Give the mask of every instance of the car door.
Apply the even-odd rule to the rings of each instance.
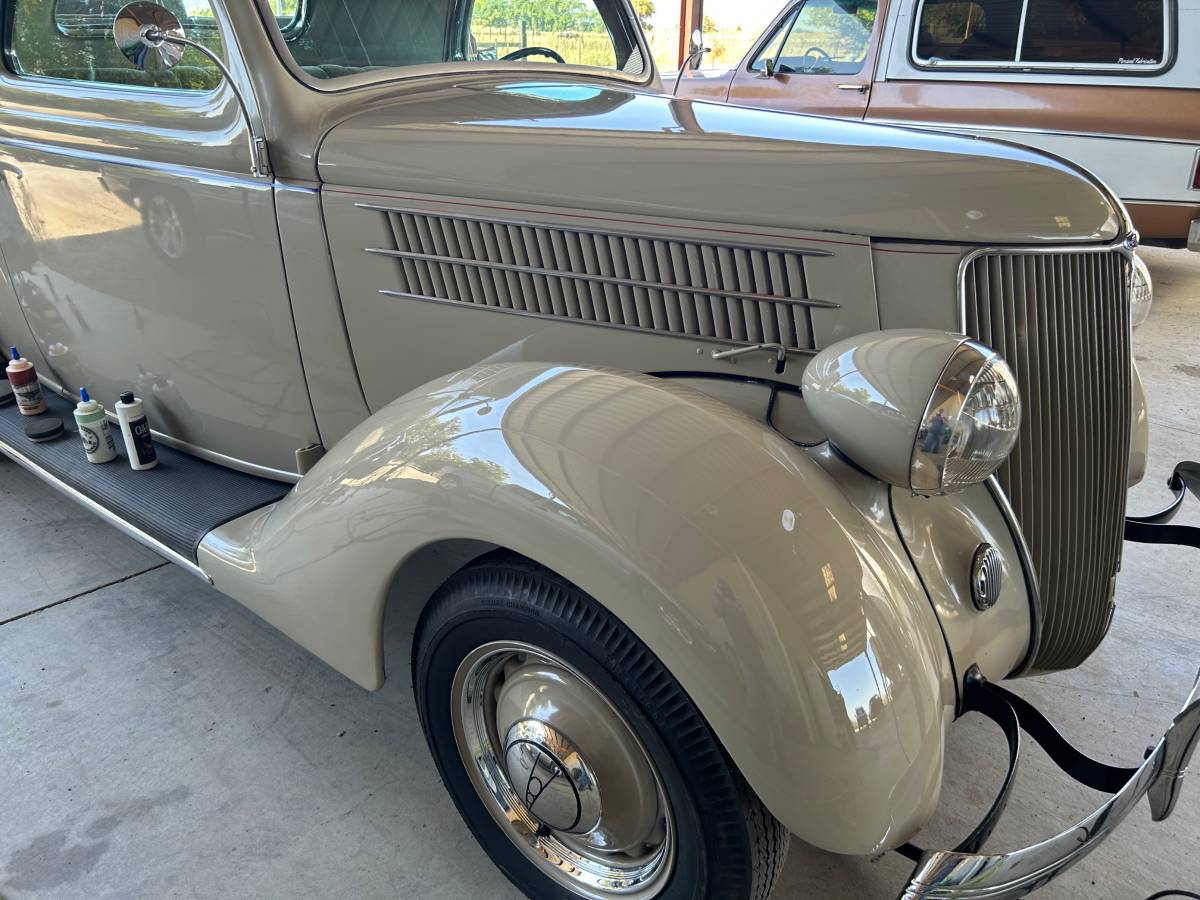
[[[815,114],[860,118],[865,114],[879,39],[878,0],[803,0],[788,9],[765,34],[733,76],[728,102],[749,106],[768,107]]]
[[[128,63],[111,38],[116,0],[5,0],[5,66],[0,75],[0,169],[17,218],[0,231],[5,258],[34,346],[22,347],[46,377],[71,393],[84,386],[109,407],[121,391],[133,389],[145,399],[152,424],[170,443],[245,468],[294,473],[296,449],[317,440],[286,291],[271,181],[251,176],[246,127],[234,94],[213,64],[193,49],[170,71],[142,72]],[[232,43],[209,2],[167,0],[190,36],[223,54],[237,76],[242,69],[224,50]]]

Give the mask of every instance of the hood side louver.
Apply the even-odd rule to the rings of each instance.
[[[607,232],[361,205],[386,218],[393,245],[367,248],[368,252],[396,259],[397,285],[379,289],[384,296],[417,300],[466,304],[498,311],[738,345],[779,344],[789,352],[810,353],[816,350],[812,318],[813,308],[837,308],[837,304],[808,296],[804,257],[832,255],[827,251],[769,248]]]

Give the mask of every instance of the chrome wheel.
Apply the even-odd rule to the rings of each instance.
[[[156,193],[149,201],[146,210],[147,231],[154,246],[168,259],[177,260],[183,256],[185,249],[184,225],[175,204],[165,196]]]
[[[482,645],[465,657],[454,675],[451,699],[451,721],[456,745],[474,788],[503,832],[542,872],[580,896],[604,900],[611,897],[652,898],[663,890],[674,868],[676,837],[670,807],[658,771],[630,726],[593,683],[560,658],[532,645],[507,640]]]

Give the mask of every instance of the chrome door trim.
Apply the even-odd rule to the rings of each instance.
[[[298,473],[280,470],[256,464],[222,454],[161,433],[152,429],[153,438],[164,445],[196,457],[236,471],[269,479],[294,484],[299,482],[302,476]],[[114,413],[106,411],[107,418],[113,422],[117,421]]]
[[[0,452],[7,456],[50,486],[139,543],[209,584],[213,584],[212,579],[195,563],[155,539],[75,488],[40,467],[18,450],[5,442],[0,441]]]

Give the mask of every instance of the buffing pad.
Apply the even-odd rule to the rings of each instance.
[[[39,417],[35,420],[23,423],[23,428],[27,438],[34,442],[45,442],[53,440],[63,435],[65,431],[64,421],[57,417]]]

